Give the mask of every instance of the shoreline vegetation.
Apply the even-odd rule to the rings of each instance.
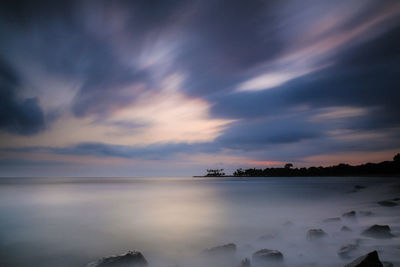
[[[325,167],[320,166],[318,167],[311,167],[293,168],[293,163],[287,163],[282,167],[266,168],[262,169],[252,168],[244,169],[240,168],[235,170],[232,175],[225,174],[224,169],[207,169],[207,173],[202,176],[192,176],[195,177],[304,177],[327,176],[368,176],[372,175],[377,176],[400,176],[400,153],[398,153],[394,156],[392,161],[385,161],[378,163],[367,163],[359,165],[353,165],[342,163],[336,165]]]

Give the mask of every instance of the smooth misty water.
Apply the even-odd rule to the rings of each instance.
[[[366,178],[342,177],[338,178],[0,178],[0,266],[83,266],[87,263],[107,255],[124,253],[133,249],[141,251],[152,266],[203,266],[199,254],[205,248],[233,242],[238,245],[237,259],[248,257],[256,250],[262,248],[279,249],[284,255],[284,266],[342,266],[352,259],[341,259],[337,254],[339,247],[361,237],[359,232],[374,223],[389,224],[395,234],[400,233],[400,207],[389,208],[377,206],[376,201],[400,196],[400,180],[395,178]],[[400,238],[385,240],[362,237],[361,247],[352,255],[357,256],[378,248],[380,257],[384,260],[400,262]],[[323,219],[340,216],[350,210],[374,212],[372,216],[359,216],[354,220],[343,220],[339,222],[323,223]],[[322,228],[330,235],[317,243],[306,240],[306,231],[311,228]],[[357,183],[368,187],[356,193],[349,193]],[[342,225],[347,225],[355,231],[349,233],[339,232]],[[272,234],[273,238],[259,240],[259,237]]]

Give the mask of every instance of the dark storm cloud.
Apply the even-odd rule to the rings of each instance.
[[[17,96],[17,94],[19,83],[19,79],[13,70],[11,66],[4,61],[0,60],[0,129],[7,132],[25,135],[30,135],[35,134],[45,129],[45,121],[44,114],[39,105],[39,102],[37,98],[21,98]]]
[[[223,147],[242,150],[259,150],[264,149],[269,145],[279,145],[296,143],[305,140],[321,137],[323,134],[323,130],[320,124],[317,126],[311,123],[304,121],[302,117],[298,116],[289,116],[291,117],[266,119],[251,121],[244,121],[238,122],[235,126],[231,127],[222,135],[216,139],[215,143]]]
[[[336,62],[333,66],[293,80],[283,85],[269,90],[256,92],[246,92],[219,96],[213,109],[214,115],[230,118],[244,118],[249,119],[257,117],[266,117],[293,112],[294,107],[306,105],[311,108],[319,108],[349,106],[371,109],[371,114],[366,118],[355,118],[350,128],[382,128],[400,126],[400,107],[397,100],[400,96],[399,86],[400,82],[400,37],[400,28],[395,28],[379,37],[362,44],[355,46],[336,56]],[[306,115],[303,119],[307,119]]]
[[[155,3],[148,1],[37,1],[10,1],[1,4],[2,24],[5,26],[1,32],[9,37],[2,44],[3,50],[16,54],[23,51],[32,59],[40,63],[49,73],[64,76],[70,79],[77,79],[82,85],[75,97],[72,108],[75,116],[84,116],[89,114],[106,115],[111,111],[129,104],[136,98],[131,95],[127,96],[123,93],[127,86],[142,86],[136,89],[139,94],[151,87],[152,83],[147,70],[138,68],[136,60],[140,57],[141,50],[145,44],[147,34],[154,34],[170,22],[170,18],[179,8],[182,4],[178,1],[172,1],[167,4],[162,1]],[[127,46],[130,59],[126,60],[119,55],[121,48],[117,45]],[[124,20],[119,33],[117,32],[119,19]],[[117,39],[124,39],[119,44]]]

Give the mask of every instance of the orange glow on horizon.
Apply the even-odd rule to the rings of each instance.
[[[271,166],[282,165],[286,164],[286,162],[278,161],[248,161],[250,162],[246,162],[251,165],[267,166]]]

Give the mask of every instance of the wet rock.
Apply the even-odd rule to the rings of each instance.
[[[345,265],[345,267],[383,267],[383,265],[379,258],[377,251],[373,251],[371,252],[358,258],[352,262],[348,264]]]
[[[388,200],[384,200],[386,201],[382,201],[376,202],[380,205],[386,207],[393,207],[398,205],[398,203]]]
[[[343,246],[339,249],[338,254],[341,258],[345,258],[346,259],[351,258],[352,255],[351,254],[359,248],[358,244],[348,244]]]
[[[337,222],[341,221],[341,218],[339,217],[335,217],[331,218],[328,218],[322,221],[325,223],[333,222]]]
[[[346,226],[342,226],[341,231],[344,232],[351,232],[352,230],[352,229]]]
[[[342,213],[342,217],[349,218],[354,218],[356,216],[356,212],[354,211],[349,211],[351,212],[347,212],[343,214]]]
[[[280,251],[276,250],[266,249],[262,249],[258,251],[254,253],[253,252],[252,258],[253,262],[257,265],[261,265],[266,264],[273,262],[277,263],[283,261],[283,255]]]
[[[307,236],[306,235],[307,239],[308,240],[315,240],[320,239],[328,235],[327,234],[327,233],[321,229],[310,229],[309,231],[308,229]]]
[[[203,250],[203,254],[211,256],[233,256],[236,252],[236,245],[232,243],[231,243],[223,245]]]
[[[370,211],[359,211],[359,214],[363,216],[371,216],[373,213]]]
[[[242,260],[238,266],[239,267],[250,267],[251,265],[250,260],[247,258],[246,258]]]
[[[85,266],[87,267],[142,267],[147,266],[147,262],[145,258],[140,252],[136,251],[129,251],[128,253],[121,255],[112,256],[103,258],[95,262],[90,263]]]
[[[375,238],[391,238],[395,236],[391,233],[391,230],[389,226],[387,225],[374,225],[370,227],[362,232],[362,235]]]

